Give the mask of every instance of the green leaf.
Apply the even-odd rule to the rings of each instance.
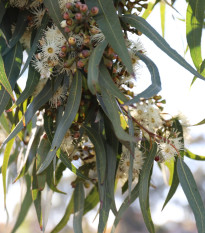
[[[9,135],[10,131],[10,127],[9,122],[5,115],[6,114],[1,114],[0,117],[0,123],[2,127],[3,127],[7,134],[8,133]]]
[[[3,18],[6,11],[6,3],[2,1],[0,1],[0,25],[1,23]]]
[[[197,126],[200,125],[205,124],[205,119],[204,119],[198,123],[193,125],[193,126]]]
[[[32,140],[32,134],[29,142],[25,155],[24,159],[25,157],[24,165],[22,165],[22,170],[21,168],[18,175],[15,179],[14,182],[15,182],[26,174],[28,171],[33,162],[36,155],[40,139],[41,136],[43,132],[43,128],[40,128],[38,131],[38,128],[33,136],[34,137]]]
[[[190,206],[193,212],[195,218],[198,231],[199,232],[205,232],[205,212],[204,205],[197,187],[196,183],[192,174],[188,166],[186,165],[181,157],[179,157],[177,163],[177,170],[180,183],[184,192],[186,196]]]
[[[154,225],[152,221],[149,204],[149,190],[150,178],[152,170],[153,162],[156,155],[157,149],[157,144],[155,143],[153,143],[151,150],[151,151],[146,153],[147,158],[144,163],[140,174],[140,178],[139,183],[140,181],[139,194],[139,200],[142,213],[144,220],[144,221],[149,232],[155,232]],[[147,145],[146,149],[149,148]]]
[[[106,142],[107,168],[107,187],[109,195],[111,200],[112,206],[112,210],[115,214],[117,211],[116,212],[115,198],[114,192],[115,184],[115,178],[117,162],[117,158],[118,152],[119,142],[114,133],[110,122],[107,118],[104,117],[105,130],[106,136]]]
[[[57,233],[65,227],[70,217],[70,216],[74,211],[74,193],[73,193],[71,198],[66,208],[64,215],[61,220],[51,232],[52,233]]]
[[[53,119],[51,115],[47,115],[47,113],[45,113],[44,116],[44,128],[50,144],[51,146],[54,134],[54,130]]]
[[[28,11],[23,11],[23,12],[21,11],[18,16],[18,17],[15,28],[14,32],[11,39],[10,40],[8,45],[4,51],[2,52],[2,56],[6,56],[4,55],[7,54],[16,44],[20,39],[24,33],[26,29],[28,22],[28,18],[27,20],[29,13]]]
[[[125,96],[114,83],[106,67],[102,62],[100,65],[100,75],[99,79],[100,85],[104,87],[106,89],[110,91],[114,96],[118,98],[124,102],[128,101],[127,100],[127,98]]]
[[[93,128],[88,127],[86,126],[82,126],[86,132],[91,141],[94,145],[95,150],[96,154],[96,163],[97,167],[98,179],[100,184],[99,185],[104,183],[106,168],[106,153],[104,145],[102,138],[97,131]]]
[[[77,183],[74,192],[74,214],[73,223],[74,233],[83,233],[82,226],[82,220],[84,209],[84,202],[85,196],[83,184],[81,181]]]
[[[112,123],[112,125],[114,129],[115,135],[116,133],[117,138],[123,141],[135,141],[135,138],[126,133],[122,128],[121,125],[119,112],[119,108],[116,101],[115,97],[107,90],[100,84],[100,85],[102,96],[103,103],[101,103],[101,107],[102,107],[105,113],[108,117]],[[104,107],[103,105],[104,103]]]
[[[28,57],[23,68],[20,73],[19,77],[24,73],[30,63],[31,59],[32,61],[33,56],[36,51],[38,47],[39,40],[40,40],[49,21],[49,17],[47,13],[45,13],[45,15],[43,17],[42,22],[40,27],[39,27],[34,39],[31,47],[28,54]]]
[[[124,22],[129,24],[133,27],[137,27],[135,28],[144,34],[151,40],[163,51],[174,60],[179,64],[196,76],[201,79],[205,81],[205,77],[204,77],[197,72],[190,64],[186,62],[184,58],[180,55],[173,49],[169,46],[169,45],[158,33],[153,27],[142,18],[136,15],[125,15],[121,17]]]
[[[125,103],[125,105],[129,105],[135,103],[136,103],[141,99],[139,98],[143,98],[147,99],[157,94],[161,89],[161,84],[159,72],[157,67],[153,62],[152,60],[147,57],[143,54],[139,52],[136,52],[136,54],[146,65],[151,75],[151,78],[152,84],[147,88],[139,94],[131,99],[131,100]]]
[[[95,6],[99,8],[99,12],[94,18],[105,36],[105,38],[122,60],[122,61],[127,68],[130,74],[132,74],[133,73],[132,62],[125,44],[124,36],[122,32],[122,30],[119,19],[114,6],[113,1],[107,0],[86,0],[86,3],[90,9]]]
[[[24,198],[22,203],[20,209],[17,219],[11,233],[15,233],[24,220],[32,203],[32,197],[30,189],[31,181],[30,183],[30,178],[28,175],[26,178],[27,187],[27,191]]]
[[[84,207],[84,213],[83,213],[84,215],[95,207],[99,202],[99,194],[96,186],[94,186],[87,196],[85,200]]]
[[[147,9],[145,10],[142,16],[142,18],[146,19],[150,14],[158,2],[160,2],[160,0],[156,0],[158,1],[149,2],[148,5]]]
[[[131,192],[133,177],[133,165],[135,153],[135,144],[132,142],[130,142],[130,157],[129,155],[130,161],[129,167],[128,182],[128,194],[129,198],[131,196]],[[129,133],[132,136],[134,136],[134,127],[132,119],[130,113],[129,113],[128,117]]]
[[[62,16],[58,1],[48,0],[44,0],[43,2],[45,6],[48,10],[50,16],[55,24],[61,32],[65,37],[66,38],[68,38],[68,35],[64,32],[63,28],[62,28],[60,23],[63,21],[63,16]]]
[[[186,19],[186,34],[188,45],[190,49],[190,53],[194,64],[197,69],[198,71],[202,62],[201,45],[201,41],[202,33],[204,18],[205,4],[204,0],[189,0],[189,4],[187,8]]]
[[[32,199],[34,203],[35,208],[39,225],[42,231],[42,217],[41,200],[41,191],[39,189],[38,180],[36,174],[36,165],[37,161],[35,161],[35,163],[33,167],[33,174],[31,178],[32,186]]]
[[[3,186],[4,194],[4,205],[6,209],[6,190],[7,192],[6,187],[6,176],[8,164],[12,148],[14,143],[14,139],[10,141],[7,145],[5,149],[4,154],[3,162],[1,171],[2,171]]]
[[[197,155],[193,153],[187,149],[185,149],[184,154],[186,156],[190,158],[191,159],[202,161],[205,161],[205,156]]]
[[[24,90],[21,94],[20,96],[17,100],[15,104],[18,106],[19,105],[25,101],[29,96],[31,96],[37,85],[40,78],[40,74],[36,71],[32,65],[29,66],[28,78],[26,84],[26,86]]]
[[[22,62],[23,54],[22,47],[20,43],[17,43],[15,47],[12,48],[10,52],[5,55],[4,60],[6,74],[12,90],[14,89],[20,70]],[[10,99],[10,96],[5,88],[2,87],[0,90],[0,116],[5,109]],[[2,74],[3,76],[3,73]]]
[[[88,87],[92,94],[96,94],[96,90],[97,91],[99,87],[98,86],[99,66],[99,65],[103,55],[103,53],[108,43],[105,39],[103,42],[99,44],[96,48],[94,48],[90,57],[89,56],[88,69],[88,77],[87,79]]]
[[[168,194],[163,205],[162,210],[164,209],[167,204],[171,199],[175,193],[179,184],[179,180],[177,170],[177,160],[179,159],[176,159],[174,165],[174,171],[172,181],[171,186],[169,190]]]
[[[118,211],[116,215],[116,218],[115,218],[111,232],[112,233],[114,233],[116,229],[117,225],[122,217],[122,216],[130,205],[136,200],[139,195],[139,181],[137,184],[131,192],[130,198],[128,194],[128,196],[123,202]]]
[[[30,121],[38,109],[46,103],[52,96],[55,92],[59,86],[62,80],[62,78],[61,76],[56,79],[55,78],[54,89],[53,88],[51,80],[48,81],[43,89],[33,101],[29,106],[25,114],[25,125],[27,125]],[[10,140],[14,137],[24,128],[23,121],[22,119],[16,126],[15,129],[11,132],[2,145],[3,146]]]
[[[6,74],[4,66],[4,64],[1,54],[0,56],[0,84],[2,84],[5,89],[11,97],[14,102],[15,100],[14,96],[12,90],[12,89]]]
[[[165,2],[161,1],[160,2],[160,10],[161,22],[162,36],[164,38],[165,24],[165,12],[166,6]]]
[[[66,167],[79,177],[83,179],[88,180],[89,178],[82,174],[79,169],[76,168],[69,159],[67,154],[66,154],[61,151],[61,152],[59,157],[62,162],[63,162]]]
[[[60,146],[65,135],[67,131],[70,127],[76,115],[79,108],[81,98],[82,86],[82,79],[81,74],[82,73],[78,72],[74,75],[69,93],[68,100],[65,109],[64,114],[56,130],[53,141],[52,142],[51,148],[45,160],[37,172],[38,174],[45,170],[49,165],[55,156],[57,151]]]

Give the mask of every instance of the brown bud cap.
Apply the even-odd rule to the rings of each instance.
[[[66,57],[66,53],[61,51],[59,54],[59,55],[61,58],[65,58]]]
[[[73,160],[78,160],[79,159],[78,155],[74,155],[73,158]]]
[[[66,22],[68,26],[72,26],[73,24],[73,20],[70,18],[66,20]]]
[[[44,140],[45,139],[48,139],[48,137],[46,133],[43,135]]]
[[[94,16],[98,14],[99,10],[99,8],[97,7],[92,7],[90,12],[92,16]]]

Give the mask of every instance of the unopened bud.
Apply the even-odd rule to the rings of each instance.
[[[81,4],[79,8],[81,12],[85,13],[86,12],[88,11],[88,6],[85,4]]]
[[[92,7],[90,12],[92,16],[94,16],[98,14],[99,10],[99,8],[97,7]]]
[[[76,44],[76,39],[73,37],[69,37],[68,41],[69,45],[73,45],[72,46]]]
[[[82,19],[82,14],[81,13],[77,13],[75,14],[75,18],[77,21],[81,21]]]
[[[65,20],[69,19],[69,15],[66,11],[63,15],[63,17]]]
[[[67,9],[71,9],[73,6],[73,4],[69,2],[67,4],[66,2],[66,7]]]

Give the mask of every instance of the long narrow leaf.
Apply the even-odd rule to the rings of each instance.
[[[139,181],[138,183],[131,192],[130,198],[129,195],[124,201],[120,207],[118,211],[115,219],[113,225],[111,232],[112,233],[114,233],[116,229],[117,225],[122,217],[122,216],[129,206],[136,200],[139,195]]]
[[[17,99],[16,104],[17,106],[21,104],[23,102],[32,94],[36,87],[40,78],[40,74],[36,71],[32,65],[29,66],[28,78],[26,84],[26,86],[24,90],[21,94],[19,98]]]
[[[64,215],[61,220],[51,232],[52,233],[57,233],[65,227],[70,217],[70,216],[74,211],[74,192],[66,208]]]
[[[19,13],[17,21],[13,35],[6,49],[2,52],[2,56],[3,56],[9,52],[16,44],[22,36],[25,31],[25,30],[27,26],[28,22],[27,17],[28,19],[28,11],[24,11]]]
[[[113,1],[107,0],[86,0],[86,3],[90,9],[95,6],[99,8],[99,13],[94,17],[100,28],[105,36],[107,41],[109,42],[112,47],[122,60],[124,64],[127,68],[130,73],[132,74],[133,72],[131,59],[125,44],[124,36],[123,35],[122,30],[119,19],[114,6]]]
[[[54,91],[50,80],[49,80],[43,89],[39,94],[33,101],[29,106],[25,114],[25,125],[27,125],[30,121],[38,109],[48,101],[52,96],[59,86],[62,80],[62,77],[58,77],[55,81],[54,86]],[[13,131],[11,132],[2,145],[3,146],[10,140],[14,137],[24,128],[23,121],[22,119],[17,125]]]
[[[68,37],[61,26],[61,21],[63,20],[63,16],[62,16],[58,1],[48,0],[44,0],[44,4],[48,10],[50,16],[58,28],[65,37],[66,38]]]
[[[117,138],[123,141],[135,141],[135,138],[131,136],[123,130],[120,123],[119,108],[116,102],[116,100],[114,96],[107,90],[106,90],[104,86],[100,85],[102,96],[103,103],[101,105],[104,111],[112,123]]]
[[[202,62],[201,45],[201,40],[203,25],[204,20],[205,2],[204,0],[189,0],[189,4],[187,8],[186,19],[186,36],[189,48],[190,48],[190,53],[194,64],[197,69],[198,71]]]
[[[164,203],[162,209],[163,210],[169,201],[170,199],[171,201],[171,199],[175,193],[179,184],[179,180],[177,170],[177,165],[176,167],[177,161],[177,159],[174,164],[174,171],[172,181],[171,186],[168,193]]]
[[[128,101],[127,100],[127,98],[125,96],[114,83],[106,67],[102,62],[100,65],[100,74],[99,79],[100,77],[99,81],[103,87],[111,92],[114,96],[118,98],[124,102]]]
[[[83,233],[82,226],[82,220],[84,209],[84,202],[85,196],[83,184],[82,182],[78,182],[76,185],[74,192],[74,214],[73,223],[74,233]]]
[[[16,222],[14,226],[14,228],[13,228],[11,233],[15,233],[24,220],[32,203],[32,197],[30,189],[31,182],[30,181],[30,177],[27,176],[26,178],[27,184],[27,191],[24,198],[22,203],[20,209]]]
[[[104,183],[106,167],[106,153],[104,145],[102,139],[98,133],[94,128],[86,127],[88,126],[83,126],[88,136],[94,145],[94,146],[96,153],[96,159],[97,167],[98,177],[100,184],[102,184]]]
[[[190,158],[191,159],[202,161],[205,161],[205,156],[197,155],[193,153],[187,149],[185,149],[184,155]]]
[[[129,105],[135,103],[136,103],[141,99],[139,98],[143,98],[147,99],[157,94],[161,89],[161,84],[159,72],[157,67],[154,63],[153,61],[143,54],[139,53],[141,52],[136,52],[136,54],[146,65],[151,75],[151,80],[152,84],[147,88],[139,94],[136,96],[132,98],[132,99],[125,103],[125,105]]]
[[[136,15],[125,15],[121,18],[124,22],[129,24],[133,27],[134,27],[144,34],[151,40],[163,51],[174,60],[179,64],[196,76],[201,79],[205,81],[205,77],[204,77],[197,72],[190,64],[186,62],[184,58],[180,55],[173,49],[169,46],[169,45],[158,33],[147,21],[142,18]]]
[[[180,157],[177,162],[177,170],[180,183],[185,194],[195,217],[198,232],[205,232],[205,210],[203,202],[197,187],[196,183],[192,174],[189,168],[184,162],[182,158]]]
[[[108,43],[105,39],[103,42],[99,44],[96,48],[94,48],[91,55],[89,59],[88,68],[88,77],[87,79],[88,87],[92,94],[96,94],[96,90],[99,88],[98,85],[99,67],[100,62],[102,58],[103,53]]]
[[[17,43],[16,46],[11,49],[4,57],[4,62],[6,74],[10,84],[12,90],[14,89],[20,70],[22,62],[23,54],[22,47],[20,43]],[[2,87],[0,90],[0,115],[1,115],[3,111],[4,111],[10,99],[10,96],[5,88]],[[4,73],[0,74],[3,75],[3,74]]]
[[[82,86],[82,79],[81,75],[78,71],[73,78],[67,103],[66,105],[64,114],[59,124],[55,133],[54,138],[52,142],[51,148],[45,160],[37,172],[38,174],[45,170],[49,165],[53,159],[56,154],[57,150],[58,150],[67,131],[70,127],[78,111],[81,98]]]
[[[3,182],[4,198],[4,205],[6,209],[6,190],[7,192],[6,187],[6,177],[8,164],[10,156],[11,151],[14,143],[14,139],[10,141],[7,145],[5,149],[4,154],[2,169],[2,176]]]
[[[31,47],[29,51],[28,57],[22,70],[21,71],[21,72],[19,76],[21,76],[25,71],[30,63],[31,59],[32,60],[34,53],[35,53],[38,46],[38,42],[41,38],[43,34],[44,30],[46,27],[49,21],[49,17],[47,13],[45,13],[45,15],[43,17],[42,22],[40,27],[39,27],[34,39]]]
[[[1,54],[0,56],[0,85],[2,84],[5,89],[11,97],[14,102],[15,100],[14,96],[13,94],[12,89],[6,74],[4,66],[4,64]]]
[[[147,158],[144,164],[143,165],[142,170],[140,175],[140,179],[139,196],[139,200],[142,213],[146,226],[150,233],[151,233],[155,232],[154,225],[152,221],[149,205],[149,187],[150,177],[152,169],[154,159],[156,155],[157,150],[157,146],[156,143],[154,143],[150,152],[148,153],[147,154]]]

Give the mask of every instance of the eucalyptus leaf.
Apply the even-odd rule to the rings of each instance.
[[[197,187],[196,183],[192,174],[189,168],[185,163],[181,157],[179,157],[177,163],[177,169],[179,180],[179,181],[186,196],[190,206],[193,212],[195,218],[198,231],[199,232],[205,232],[205,210],[203,202]]]
[[[186,62],[184,58],[180,55],[173,49],[169,46],[169,45],[158,33],[148,22],[139,16],[135,15],[125,15],[120,18],[124,21],[123,22],[130,24],[133,28],[134,27],[138,30],[144,34],[152,41],[163,51],[174,60],[179,64],[196,76],[201,79],[205,81],[205,77],[204,77],[195,70],[190,64]]]
[[[93,7],[97,7],[99,8],[99,12],[94,18],[105,36],[105,38],[122,60],[124,64],[127,68],[128,70],[131,74],[133,73],[132,62],[125,44],[124,36],[123,35],[122,30],[119,19],[114,6],[113,1],[107,0],[87,0],[85,1],[89,8],[90,9]]]
[[[74,75],[69,93],[68,100],[65,109],[64,114],[56,130],[52,143],[51,148],[45,160],[37,172],[38,174],[44,171],[49,165],[55,156],[57,151],[58,150],[67,131],[70,127],[78,111],[81,98],[82,86],[82,78],[80,72],[78,72]]]

